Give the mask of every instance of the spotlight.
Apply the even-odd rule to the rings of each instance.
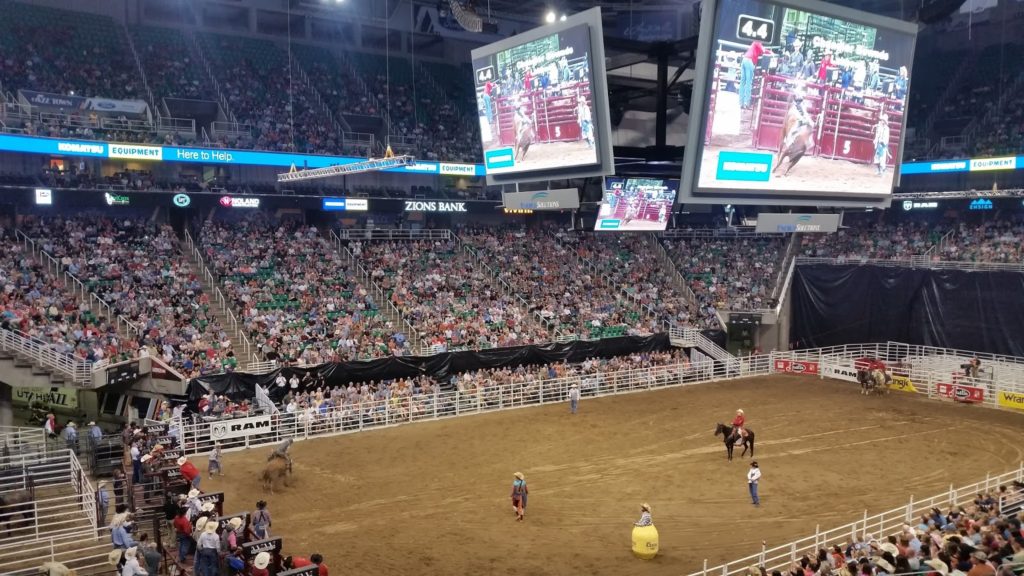
[[[545,21],[550,24],[550,23],[554,23],[556,20],[556,15],[554,11],[549,10],[546,15],[545,17]]]
[[[560,21],[566,21],[567,17],[567,15],[566,14],[562,14],[560,18]]]

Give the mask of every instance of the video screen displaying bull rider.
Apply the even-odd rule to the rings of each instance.
[[[603,196],[595,224],[595,230],[641,231],[665,231],[679,188],[679,181],[650,178],[606,178]]]
[[[592,118],[593,110],[590,39],[589,25],[581,25],[473,61],[480,126],[485,166],[488,173],[509,173],[598,164],[597,137]]]
[[[913,35],[870,26],[757,0],[721,0],[717,10],[705,110],[707,121],[698,166],[697,189],[711,189],[890,194],[894,183],[909,85],[909,72],[915,40]]]

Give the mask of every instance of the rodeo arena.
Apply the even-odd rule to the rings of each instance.
[[[334,575],[683,576],[1024,576],[1024,1],[990,0],[0,0],[0,520],[0,576],[325,576]]]

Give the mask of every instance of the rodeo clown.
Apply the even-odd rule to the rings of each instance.
[[[523,521],[525,518],[525,511],[527,504],[528,490],[524,475],[520,472],[515,472],[511,496],[513,506],[517,521]]]

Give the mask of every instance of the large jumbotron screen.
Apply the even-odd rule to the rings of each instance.
[[[604,191],[594,229],[600,231],[662,231],[666,229],[678,192],[679,181],[656,178],[605,178],[604,183]]]
[[[683,191],[709,202],[735,201],[745,197],[753,200],[829,198],[871,202],[888,198],[898,181],[911,69],[916,38],[916,25],[814,1],[710,0],[705,5],[698,62],[702,64],[695,79],[690,138],[683,175]]]
[[[538,180],[559,177],[600,175],[613,173],[603,50],[599,8],[575,15],[564,22],[539,28],[476,50],[472,54],[484,164],[489,179],[495,182]]]

